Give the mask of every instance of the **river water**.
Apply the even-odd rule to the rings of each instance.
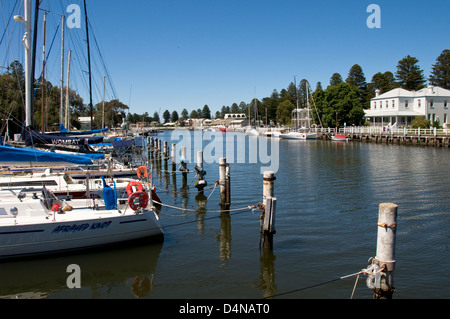
[[[379,203],[391,202],[398,205],[398,221],[395,256],[394,299],[430,298],[450,298],[450,278],[448,274],[450,234],[450,205],[448,171],[449,150],[439,148],[348,142],[278,140],[277,147],[274,192],[277,200],[276,231],[273,252],[260,250],[260,212],[245,208],[262,201],[263,183],[261,172],[266,163],[249,163],[250,139],[273,145],[263,137],[247,137],[234,145],[236,151],[246,149],[246,162],[230,160],[231,204],[229,213],[220,213],[219,188],[214,188],[214,182],[220,178],[218,161],[204,163],[208,186],[202,198],[194,186],[195,174],[189,173],[184,188],[181,174],[168,172],[172,169],[171,162],[167,168],[154,161],[153,181],[163,203],[174,207],[161,206],[159,215],[165,231],[165,241],[62,256],[0,263],[0,296],[27,298],[48,298],[93,299],[97,298],[192,299],[258,299],[275,295],[280,299],[349,299],[356,283],[354,299],[372,299],[372,290],[367,287],[365,275],[339,279],[367,267],[367,260],[376,254]],[[75,263],[81,268],[81,289],[68,289],[66,282],[69,275],[66,267]],[[163,132],[156,138],[177,144],[172,132]],[[188,167],[192,172],[195,165],[195,145]]]

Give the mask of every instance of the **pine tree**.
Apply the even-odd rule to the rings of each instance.
[[[429,79],[430,84],[434,85],[439,86],[446,89],[450,89],[450,50],[446,49],[441,54],[437,59],[435,64],[432,66],[432,70]]]
[[[330,85],[333,86],[338,85],[343,82],[342,76],[338,73],[334,73],[331,78],[330,81]]]
[[[402,88],[409,90],[415,90],[413,91],[419,90],[425,87],[424,83],[426,82],[423,74],[423,70],[421,70],[417,63],[420,61],[416,58],[409,55],[398,62],[397,68],[396,77]]]

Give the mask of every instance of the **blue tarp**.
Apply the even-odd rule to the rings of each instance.
[[[82,135],[91,134],[95,134],[102,133],[108,131],[108,128],[100,129],[85,131],[69,131],[65,128],[63,124],[60,124],[60,132],[55,134],[68,135],[77,135],[84,134]]]
[[[35,149],[19,148],[12,147],[8,146],[0,146],[0,163],[37,163],[41,162],[50,163],[62,163],[62,162],[75,164],[80,165],[92,165],[93,163],[91,159],[87,157],[79,155],[62,154],[50,152],[43,151]]]

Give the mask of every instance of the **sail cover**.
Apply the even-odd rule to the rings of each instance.
[[[60,131],[58,132],[53,133],[49,133],[49,135],[80,135],[95,134],[107,132],[109,130],[108,128],[100,129],[85,131],[70,131],[65,128],[63,124],[60,124]]]
[[[35,149],[19,148],[8,146],[0,146],[0,165],[4,165],[8,166],[11,165],[24,164],[35,165],[41,163],[56,163],[69,163],[79,165],[92,165],[92,161],[90,158],[79,155],[62,154],[50,152],[43,151]]]

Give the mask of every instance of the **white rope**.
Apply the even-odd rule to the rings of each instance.
[[[227,210],[208,210],[208,212],[233,212],[247,210],[251,210],[254,206],[255,205],[251,206]],[[197,212],[197,210],[195,209],[183,208],[170,205],[161,203],[155,200],[152,201],[162,206],[168,207],[173,209],[177,209],[182,211],[186,211]]]

